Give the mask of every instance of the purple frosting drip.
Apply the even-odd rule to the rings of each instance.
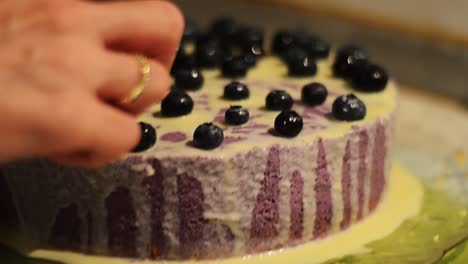
[[[185,174],[177,176],[177,193],[179,205],[178,213],[180,221],[179,224],[179,240],[181,244],[180,250],[180,254],[185,257],[196,257],[200,252],[200,248],[203,237],[203,229],[206,221],[203,216],[204,212],[204,195],[201,183],[196,179]]]
[[[136,246],[136,237],[138,229],[138,224],[136,218],[136,214],[133,205],[133,200],[129,190],[124,187],[118,187],[107,197],[105,202],[107,211],[108,242],[109,253],[114,256],[127,257],[137,257]]]
[[[304,182],[303,178],[298,170],[294,171],[291,179],[290,194],[290,209],[291,207],[290,219],[289,238],[293,240],[296,239],[301,239],[303,234],[303,222],[304,215],[303,192],[303,188]]]
[[[164,255],[167,249],[166,243],[166,239],[164,235],[163,228],[164,213],[163,209],[164,199],[163,191],[164,193],[163,177],[162,170],[160,162],[156,159],[152,159],[150,162],[154,171],[154,175],[150,177],[145,177],[142,184],[146,192],[146,196],[150,205],[150,217],[151,237],[150,235],[151,242],[149,256],[153,259],[160,255]]]
[[[352,204],[351,203],[351,175],[350,171],[351,169],[350,165],[351,155],[351,150],[350,141],[348,140],[345,150],[345,154],[343,157],[342,173],[342,177],[341,181],[343,197],[342,196],[343,204],[343,218],[340,224],[341,229],[343,230],[349,227],[351,219]]]
[[[68,206],[60,209],[57,214],[50,234],[49,243],[55,247],[62,249],[77,250],[81,249],[81,228],[82,224],[78,212],[78,207],[74,202]]]
[[[247,139],[244,137],[238,137],[226,136],[223,141],[223,144],[229,144],[241,141]]]
[[[321,238],[327,235],[328,232],[331,227],[331,222],[333,214],[332,207],[331,185],[331,181],[329,173],[327,169],[327,165],[326,154],[322,139],[319,139],[318,144],[318,152],[316,173],[316,177],[314,191],[315,189],[316,207],[316,215],[314,228],[313,233],[313,238]]]
[[[357,220],[361,220],[363,216],[364,200],[364,191],[365,177],[367,169],[367,152],[369,137],[368,139],[368,134],[366,130],[362,130],[359,135],[360,136],[359,147],[359,162],[357,180],[358,203],[358,207]]]
[[[258,194],[257,193],[256,203],[252,213],[252,217],[250,235],[250,239],[262,239],[275,237],[278,233],[277,226],[279,219],[279,198],[280,190],[279,186],[280,178],[280,169],[279,150],[277,146],[275,146],[270,149],[263,180],[261,182],[261,188]]]
[[[218,112],[213,120],[213,122],[223,123],[225,118],[225,113],[228,108],[221,108]]]
[[[235,236],[232,231],[227,225],[223,225],[223,227],[225,230],[225,239],[229,242],[233,241],[235,238]]]
[[[186,140],[187,138],[186,134],[178,131],[174,132],[170,132],[165,134],[160,137],[160,140],[165,141],[172,142],[177,143],[175,142],[180,142]]]
[[[386,137],[385,132],[385,128],[380,122],[377,128],[373,152],[372,175],[370,181],[371,188],[370,195],[369,206],[369,210],[372,211],[376,208],[379,202],[384,188],[385,182],[385,165],[386,147],[385,143]]]
[[[303,117],[309,119],[314,119],[315,116],[324,117],[328,114],[330,113],[331,109],[330,107],[321,105],[323,106],[312,107],[306,106],[303,111]]]
[[[87,234],[88,238],[87,243],[88,252],[91,253],[92,253],[91,248],[92,250],[93,238],[94,229],[93,226],[94,224],[91,212],[89,210],[86,216],[87,226]]]
[[[6,224],[10,227],[16,228],[19,224],[19,220],[17,214],[10,189],[6,181],[5,177],[0,169],[0,221]]]

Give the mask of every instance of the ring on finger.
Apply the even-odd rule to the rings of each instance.
[[[127,105],[125,104],[130,104],[137,100],[142,94],[143,92],[149,84],[151,80],[151,76],[152,72],[151,64],[148,58],[144,56],[140,55],[138,57],[137,55],[137,60],[140,67],[140,73],[141,77],[140,82],[129,92],[130,93],[120,100],[120,104]]]

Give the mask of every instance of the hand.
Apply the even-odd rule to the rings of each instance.
[[[82,166],[98,166],[115,159],[132,149],[138,143],[140,132],[135,117],[152,104],[163,98],[172,83],[169,71],[182,34],[184,21],[181,13],[175,5],[166,1],[141,1],[96,3],[77,0],[1,0],[0,5],[0,132],[0,162],[26,157],[37,156],[46,157],[66,164]],[[153,80],[136,102],[123,106],[115,103],[127,95],[139,82],[141,78],[136,54],[144,54],[151,59]]]

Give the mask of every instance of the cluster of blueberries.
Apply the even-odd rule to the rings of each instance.
[[[161,103],[161,116],[174,117],[186,115],[192,112],[194,104],[192,98],[184,91],[201,89],[204,81],[201,69],[220,68],[223,77],[232,79],[244,77],[247,73],[265,53],[263,32],[258,28],[240,25],[230,18],[223,18],[215,21],[207,33],[201,34],[197,26],[188,20],[182,41],[171,71],[176,85]],[[316,60],[327,58],[330,52],[330,45],[319,37],[300,31],[281,30],[274,35],[271,48],[274,55],[279,56],[288,67],[288,75],[296,77],[314,76],[317,71]],[[369,61],[368,53],[364,49],[349,45],[338,49],[333,65],[333,74],[348,81],[354,89],[367,92],[377,92],[385,89],[389,76],[383,68]],[[293,99],[285,90],[270,91],[265,100],[265,109],[272,111],[281,111],[275,119],[275,130],[280,136],[293,137],[299,134],[303,127],[302,117],[294,111],[290,110],[293,104]],[[332,114],[336,120],[351,121],[364,119],[366,112],[366,105],[353,94],[338,96],[332,106]],[[212,123],[204,123],[197,127],[193,136],[193,144],[200,149],[213,149],[221,145],[224,138],[222,129]],[[315,82],[305,85],[302,89],[301,98],[303,103],[310,106],[321,105],[326,99],[328,94],[327,89],[323,84]],[[224,87],[224,99],[234,101],[246,99],[250,94],[248,86],[238,81],[233,81]],[[232,125],[242,125],[249,121],[249,111],[239,105],[232,105],[225,113],[225,123]],[[156,143],[156,132],[152,126],[141,122],[142,138],[134,152],[144,151]]]

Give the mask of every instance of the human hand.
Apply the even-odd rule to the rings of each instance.
[[[91,167],[100,165],[118,158],[136,145],[140,137],[140,131],[135,117],[149,106],[164,97],[172,82],[169,71],[183,31],[183,16],[175,5],[166,1],[141,1],[96,3],[77,0],[1,0],[0,5],[0,112],[1,127],[0,132],[0,162],[26,157],[37,156],[44,157],[67,164]],[[151,58],[152,80],[139,99],[128,105],[115,104],[126,95],[140,82],[140,67],[135,54],[143,54]]]

